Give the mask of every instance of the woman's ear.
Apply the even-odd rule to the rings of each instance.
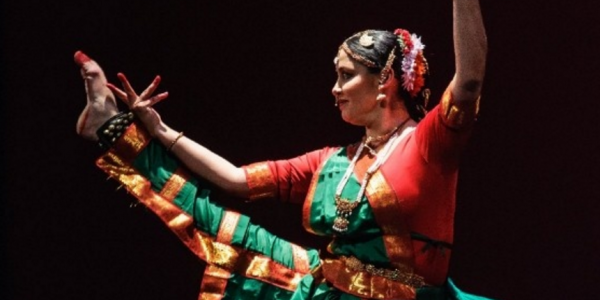
[[[396,97],[396,92],[399,87],[399,81],[395,77],[395,71],[391,69],[387,72],[387,75],[382,73],[379,79],[378,83],[378,94],[376,100],[383,109],[386,105],[390,104],[388,100]]]
[[[377,94],[376,101],[381,104],[380,105],[382,108],[385,107],[388,96],[388,91],[392,88],[392,84],[394,76],[394,71],[390,69],[386,71],[388,72],[383,71],[380,75],[380,77],[378,83],[378,96]]]

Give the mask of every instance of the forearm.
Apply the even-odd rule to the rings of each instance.
[[[226,191],[241,196],[247,196],[249,192],[245,173],[242,168],[237,167],[225,159],[203,146],[184,136],[180,137],[174,145],[173,143],[180,133],[162,123],[155,133],[155,137],[166,147],[170,147],[170,151],[178,157],[186,167],[196,174],[209,181],[215,184]]]
[[[463,102],[468,102],[477,100],[480,94],[485,72],[487,49],[487,39],[480,9],[479,0],[453,0],[453,29],[456,73],[451,85],[451,90],[456,101]]]

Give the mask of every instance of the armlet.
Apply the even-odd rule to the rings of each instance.
[[[447,90],[442,97],[440,104],[441,105],[440,114],[443,120],[444,124],[452,128],[458,129],[466,127],[472,124],[475,120],[478,114],[479,110],[480,97],[474,102],[458,103],[454,101],[453,96],[450,90]]]

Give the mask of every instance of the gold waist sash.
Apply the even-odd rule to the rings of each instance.
[[[347,293],[360,297],[375,299],[401,299],[406,300],[415,299],[416,295],[416,289],[426,285],[422,277],[414,273],[411,267],[406,266],[398,269],[394,269],[378,268],[370,264],[365,264],[354,257],[342,257],[338,259],[326,259],[318,269],[312,272],[313,275],[316,279],[323,278],[337,288]]]

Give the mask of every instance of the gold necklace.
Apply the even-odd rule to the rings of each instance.
[[[372,155],[376,155],[376,148],[380,146],[382,144],[387,142],[390,138],[396,131],[404,126],[410,119],[410,117],[408,117],[397,126],[387,133],[375,137],[371,136],[366,137],[364,142],[366,147]]]

